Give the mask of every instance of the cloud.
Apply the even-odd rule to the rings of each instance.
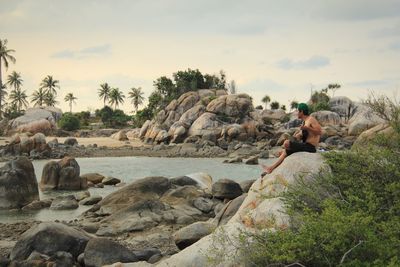
[[[387,80],[363,80],[365,81],[362,81],[352,82],[348,84],[355,87],[369,88],[374,87],[386,86],[390,84],[391,84],[391,82]]]
[[[50,56],[53,58],[67,58],[74,59],[72,58],[78,59],[85,58],[93,56],[106,55],[111,54],[111,45],[107,44],[103,45],[89,47],[74,51],[75,50],[65,50],[57,52]]]
[[[387,27],[372,31],[370,35],[370,36],[374,38],[389,37],[393,37],[400,36],[400,23],[399,23],[395,26],[391,27]]]
[[[389,49],[391,50],[400,51],[400,42],[395,42],[397,43],[391,43],[393,44],[389,45]]]
[[[282,69],[290,70],[291,69],[316,69],[327,66],[330,64],[330,59],[326,57],[322,56],[312,56],[311,58],[304,60],[297,60],[297,61],[290,59],[282,59],[281,61],[277,62],[277,66]]]
[[[379,1],[373,0],[354,0],[350,1],[340,0],[334,1],[321,1],[320,6],[316,8],[313,12],[313,16],[330,19],[336,20],[340,20],[361,21],[399,17],[400,3],[398,0],[383,0]]]

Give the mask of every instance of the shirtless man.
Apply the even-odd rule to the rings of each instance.
[[[299,152],[307,152],[316,153],[316,147],[318,146],[322,130],[320,125],[317,120],[309,115],[309,109],[306,103],[300,103],[297,108],[298,112],[298,118],[303,120],[303,124],[294,134],[294,138],[299,141],[292,141],[286,140],[283,144],[284,149],[281,153],[277,161],[272,166],[268,166],[261,164],[264,172],[261,176],[271,173],[274,169],[280,165],[286,157],[294,153]]]

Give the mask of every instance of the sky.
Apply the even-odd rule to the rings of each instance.
[[[58,96],[59,106],[64,112],[69,110],[68,104],[63,100],[66,93],[73,93],[78,99],[72,111],[93,110],[102,107],[103,103],[96,94],[100,84],[106,82],[127,94],[131,87],[141,87],[146,99],[154,89],[153,81],[162,76],[172,77],[173,72],[189,69],[199,69],[202,73],[216,74],[221,70],[225,71],[228,81],[235,80],[238,93],[247,93],[254,99],[254,105],[261,104],[262,96],[269,95],[272,100],[288,106],[291,101],[305,102],[309,99],[311,91],[323,89],[330,83],[339,83],[343,87],[334,94],[347,96],[356,102],[365,99],[370,92],[391,96],[400,90],[400,0],[323,0],[259,0],[238,1],[234,0],[204,0],[200,1],[182,0],[67,0],[0,0],[0,39],[8,39],[8,48],[15,50],[16,64],[11,64],[6,72],[3,68],[3,80],[14,70],[20,73],[24,81],[23,88],[30,95],[37,90],[42,79],[49,74],[61,82]],[[130,100],[126,99],[122,108],[127,112],[134,111]]]

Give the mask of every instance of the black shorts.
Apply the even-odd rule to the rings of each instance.
[[[289,148],[290,149],[286,149],[286,155],[288,156],[294,153],[299,152],[307,152],[314,153],[316,152],[316,148],[314,145],[307,143],[300,142],[296,142],[290,141]]]

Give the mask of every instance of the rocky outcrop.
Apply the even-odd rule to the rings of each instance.
[[[36,159],[40,159],[49,157],[51,150],[50,146],[46,142],[46,136],[41,133],[37,133],[32,136],[29,136],[25,133],[20,134],[18,133],[11,136],[10,143],[3,148],[0,153],[3,156],[14,156],[27,155],[31,158]]]
[[[275,229],[285,227],[289,224],[289,220],[288,216],[284,211],[284,205],[280,197],[280,193],[286,191],[289,184],[296,184],[297,173],[302,173],[305,180],[310,179],[312,175],[323,169],[327,170],[322,158],[318,153],[310,153],[300,152],[287,157],[283,163],[271,174],[267,174],[263,179],[259,179],[255,182],[250,190],[248,195],[237,212],[223,228],[219,227],[211,234],[201,239],[197,242],[178,253],[159,263],[157,266],[207,266],[207,253],[212,245],[223,248],[223,257],[218,259],[225,266],[235,266],[239,264],[236,260],[237,246],[239,246],[237,239],[239,231],[254,231],[257,229]],[[224,235],[224,239],[232,241],[226,243],[214,245],[219,235]],[[271,218],[274,218],[272,223]]]
[[[165,109],[160,111],[152,121],[147,121],[140,130],[139,137],[144,139],[145,142],[168,143],[166,142],[179,143],[189,136],[201,136],[209,134],[214,134],[216,139],[220,137],[221,131],[221,127],[226,120],[229,123],[236,122],[243,123],[250,118],[250,112],[253,111],[253,107],[251,97],[245,94],[227,95],[225,91],[210,89],[204,89],[183,94],[178,99],[171,101]],[[256,123],[254,127],[245,127],[244,132],[254,136],[251,132],[255,132]],[[244,140],[248,135],[241,135]]]
[[[341,119],[339,115],[339,114],[336,113],[331,111],[319,111],[311,114],[311,116],[312,116],[317,119],[321,126],[334,125],[338,125],[341,123]]]
[[[79,165],[75,159],[70,157],[66,157],[61,160],[57,162],[51,161],[44,166],[40,183],[40,188],[43,190],[79,190],[87,188],[87,180],[80,177],[80,169]]]
[[[333,97],[329,100],[329,104],[331,111],[337,113],[340,117],[345,119],[346,120],[350,117],[353,112],[354,106],[354,102],[347,97],[343,96],[336,96],[338,97]]]
[[[385,121],[374,113],[370,108],[362,104],[355,104],[355,108],[354,108],[352,117],[351,118],[348,123],[349,125],[348,134],[353,136],[361,134],[362,132],[375,126],[379,124],[381,124],[385,123]]]
[[[394,130],[392,127],[385,123],[386,124],[380,124],[363,132],[358,136],[353,145],[358,146],[356,145],[361,145],[366,143],[370,140],[378,135],[390,136],[390,135],[394,134]]]
[[[18,209],[34,201],[39,200],[38,186],[33,166],[30,160],[25,157],[19,157],[16,159],[12,160],[4,165],[0,170],[0,209]]]
[[[56,128],[56,122],[61,118],[62,110],[52,107],[46,107],[44,108],[31,108],[27,109],[24,115],[17,118],[9,122],[7,131],[8,133],[17,132],[25,132],[36,133],[40,132],[45,134],[49,134],[53,130]]]

